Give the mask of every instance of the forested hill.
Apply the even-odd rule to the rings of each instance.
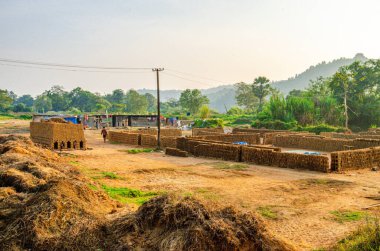
[[[333,75],[341,66],[349,65],[356,61],[364,61],[368,60],[364,55],[359,53],[360,54],[356,54],[354,58],[343,58],[337,59],[327,63],[325,62],[320,63],[315,66],[311,66],[305,71],[300,74],[298,74],[294,77],[290,78],[287,80],[278,81],[273,83],[273,86],[281,91],[285,95],[294,89],[301,90],[307,88],[309,85],[310,80],[314,80],[320,76],[325,77],[329,77]]]
[[[313,80],[321,76],[326,77],[332,76],[341,66],[349,65],[355,61],[364,61],[368,59],[364,55],[359,53],[354,58],[342,58],[334,60],[330,62],[323,62],[309,68],[303,72],[287,80],[273,82],[273,86],[281,91],[285,95],[295,88],[301,90],[308,87],[311,79]],[[234,86],[232,84],[206,89],[201,89],[202,93],[208,97],[210,101],[210,107],[220,112],[224,112],[236,104]],[[163,90],[160,92],[163,102],[171,98],[178,99],[182,90]],[[156,96],[156,91],[154,90],[142,89],[137,91],[140,93],[150,93]],[[252,79],[257,76],[253,76]]]

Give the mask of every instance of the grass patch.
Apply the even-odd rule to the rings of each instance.
[[[249,166],[246,164],[240,164],[224,162],[216,162],[208,164],[218,169],[229,170],[244,170],[248,168]]]
[[[158,195],[160,194],[156,192],[146,192],[136,189],[132,189],[124,187],[118,188],[120,187],[110,187],[102,184],[102,188],[110,197],[123,203],[133,203],[139,205],[141,205],[150,199]]]
[[[105,178],[110,179],[119,179],[119,176],[116,174],[112,172],[102,172],[102,176]]]
[[[0,114],[0,120],[18,119],[23,120],[30,120],[32,119],[32,115],[23,114],[19,115],[21,114],[11,114],[3,113],[5,114]]]
[[[80,165],[79,161],[70,161],[69,163],[72,165],[79,166]]]
[[[91,190],[96,191],[98,190],[98,187],[92,184],[88,184],[88,186]]]
[[[335,217],[333,219],[338,222],[342,223],[347,222],[358,221],[362,219],[366,214],[366,213],[358,211],[354,211],[343,210],[339,211],[333,211],[329,212]]]
[[[264,206],[262,207],[258,207],[257,210],[260,215],[266,218],[271,219],[273,220],[278,219],[278,215],[277,212],[273,211],[273,208],[270,206]]]
[[[351,182],[338,180],[330,179],[325,179],[321,178],[323,179],[309,179],[303,180],[309,185],[324,185],[337,187],[351,184]]]
[[[344,239],[339,242],[333,250],[344,251],[354,251],[358,250],[369,251],[375,251],[380,250],[380,229],[379,220],[373,220],[358,228],[359,229]]]
[[[182,195],[185,197],[192,197],[193,195],[193,193],[189,192],[184,192]]]
[[[128,149],[126,152],[130,154],[146,153],[152,152],[155,150],[151,148],[136,148],[134,149]]]

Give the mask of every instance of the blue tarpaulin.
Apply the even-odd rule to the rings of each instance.
[[[242,145],[248,145],[248,143],[246,142],[240,141],[242,142],[233,142],[233,144]]]
[[[77,118],[75,117],[64,117],[64,121],[65,120],[69,122],[72,122],[73,124],[77,124]]]

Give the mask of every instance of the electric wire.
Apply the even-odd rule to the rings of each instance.
[[[181,71],[171,69],[167,69],[165,70],[169,71],[179,74],[191,76],[201,79],[217,82],[221,83],[225,83],[226,82],[210,78],[202,77],[194,74],[188,73]]]
[[[11,63],[21,64],[32,65],[49,66],[54,67],[75,68],[91,69],[110,70],[151,70],[152,68],[153,67],[148,68],[140,67],[117,67],[99,66],[79,65],[64,64],[58,63],[51,63],[34,61],[30,61],[14,59],[0,58],[0,62]]]
[[[47,67],[30,65],[20,65],[4,63],[0,63],[0,65],[13,67],[28,68],[38,69],[49,70],[65,71],[74,72],[81,72],[100,73],[113,73],[120,74],[139,73],[147,73],[147,71],[125,71],[127,70],[122,71],[98,70],[94,70],[76,69],[56,68]]]
[[[206,85],[210,87],[216,87],[211,84],[203,82],[205,81],[201,81],[193,79],[192,79],[178,75],[172,73],[162,72],[163,75],[165,75],[181,79],[194,83]],[[225,84],[227,83],[222,83]]]

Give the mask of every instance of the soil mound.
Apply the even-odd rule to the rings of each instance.
[[[88,180],[79,174],[75,167],[59,164],[59,156],[49,150],[39,148],[25,137],[8,136],[0,138],[0,250],[190,250],[293,250],[292,246],[274,237],[254,215],[240,213],[231,208],[212,210],[194,199],[165,196],[154,198],[146,203],[133,213],[120,209],[121,205],[102,192],[90,190],[87,184]]]

